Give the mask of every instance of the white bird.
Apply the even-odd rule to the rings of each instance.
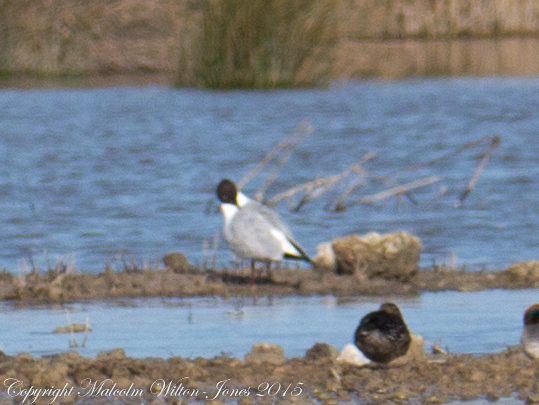
[[[539,304],[534,304],[525,311],[523,320],[524,324],[521,340],[522,345],[526,354],[532,358],[539,358]]]
[[[304,260],[311,264],[311,260],[297,242],[295,242],[290,231],[275,211],[249,198],[239,191],[234,183],[230,180],[224,178],[217,187],[217,195],[221,202],[220,206],[224,219],[224,236],[232,252],[241,259],[251,259],[251,285],[255,284],[255,261],[261,261],[267,263],[268,276],[271,268],[271,262],[286,259]]]

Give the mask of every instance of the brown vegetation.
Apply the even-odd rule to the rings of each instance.
[[[230,2],[223,0],[97,0],[89,2],[78,0],[26,0],[0,2],[0,71],[6,75],[28,74],[34,76],[82,76],[161,73],[169,76],[169,81],[184,85],[219,87],[254,86],[265,87],[314,83],[322,79],[374,76],[397,77],[414,75],[509,74],[537,74],[539,70],[539,3],[533,0],[493,0],[489,1],[447,0],[328,0],[292,2],[274,2],[265,0]]]

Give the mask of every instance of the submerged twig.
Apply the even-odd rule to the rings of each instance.
[[[468,196],[475,186],[483,169],[486,165],[491,157],[495,149],[499,146],[500,142],[500,136],[493,136],[491,142],[491,146],[484,155],[474,173],[470,181],[458,200],[455,203],[455,208],[459,208],[467,196]]]
[[[360,167],[355,177],[349,184],[345,191],[338,196],[331,202],[326,206],[326,209],[330,209],[331,206],[335,207],[343,205],[344,201],[350,194],[358,189],[360,183],[364,182],[366,177],[367,171]]]
[[[327,184],[321,186],[307,191],[303,197],[293,210],[297,212],[303,205],[324,193],[332,188],[337,184],[342,181],[352,173],[354,172],[359,173],[362,171],[361,165],[367,161],[375,157],[375,153],[369,152],[363,156],[356,162],[339,174],[329,177]]]
[[[361,165],[375,156],[373,152],[369,152],[364,155],[356,162],[347,168],[343,172],[336,174],[322,177],[293,187],[275,196],[270,200],[268,201],[268,205],[272,205],[285,198],[289,198],[300,192],[305,192],[305,194],[301,201],[292,209],[296,211],[307,202],[331,189],[333,186],[342,181],[353,172],[357,172],[361,170]]]
[[[352,181],[344,192],[339,195],[334,201],[326,206],[327,209],[332,206],[334,211],[342,211],[345,207],[344,200],[353,192],[357,190],[360,182],[364,181],[366,176],[368,176],[376,181],[383,183],[390,186],[398,186],[395,182],[390,179],[386,177],[380,176],[373,172],[359,167],[357,176]],[[412,195],[406,192],[401,193],[408,198],[412,203],[417,205],[418,203]]]
[[[70,333],[69,347],[79,347],[78,343],[76,339],[73,325],[70,318],[69,311],[67,310],[65,310],[68,326]]]
[[[298,134],[302,134],[309,131],[312,131],[310,123],[310,118],[306,118],[287,136],[282,140],[260,161],[258,165],[254,168],[238,182],[237,181],[237,186],[239,190],[246,186],[249,181],[261,170],[270,162],[271,162],[280,150],[286,148]]]
[[[215,231],[213,239],[213,245],[212,247],[213,251],[212,260],[212,267],[214,270],[217,266],[217,257],[219,244],[220,238],[220,233],[219,231]]]
[[[367,204],[375,202],[396,195],[403,194],[408,191],[417,188],[425,186],[432,184],[441,180],[441,176],[433,176],[422,179],[414,181],[400,186],[394,187],[390,189],[353,201],[345,206],[341,206],[339,210],[343,210],[353,205],[363,204]]]
[[[380,176],[371,171],[367,172],[373,179],[377,181],[385,184],[389,186],[398,186],[398,184],[386,177]],[[410,193],[404,192],[403,195],[407,197],[409,201],[416,205],[418,204],[418,202]]]
[[[294,131],[295,139],[291,138],[287,145],[283,147],[284,150],[281,157],[278,161],[273,169],[268,176],[264,183],[255,194],[255,199],[262,202],[264,194],[268,188],[274,181],[277,174],[290,155],[293,149],[311,133],[312,133],[312,128],[310,122],[302,122]]]
[[[202,253],[203,255],[202,268],[204,271],[207,270],[208,256],[210,255],[208,254],[209,248],[209,243],[207,239],[208,238],[203,238],[202,245]]]
[[[327,176],[317,178],[308,182],[300,184],[282,192],[278,194],[268,201],[267,200],[267,205],[273,205],[285,198],[289,198],[300,192],[313,189],[317,187],[321,187],[329,182],[333,176],[333,175]]]
[[[87,317],[85,327],[83,340],[81,345],[82,347],[86,347],[86,345],[89,335],[90,328],[89,317]]]
[[[491,136],[485,136],[477,140],[469,142],[456,149],[436,158],[429,160],[429,161],[406,167],[395,171],[390,174],[400,173],[407,171],[414,171],[426,167],[430,166],[438,162],[449,158],[455,156],[459,154],[465,150],[475,146],[488,139],[491,139]]]

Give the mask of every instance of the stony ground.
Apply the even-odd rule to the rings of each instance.
[[[500,398],[514,395],[529,402],[539,401],[539,364],[527,358],[518,346],[499,353],[479,356],[467,355],[432,355],[400,364],[355,366],[336,362],[333,349],[324,344],[317,344],[301,358],[269,357],[252,352],[244,360],[225,357],[186,359],[177,357],[166,360],[153,358],[143,359],[128,358],[121,349],[101,354],[94,358],[84,358],[73,352],[38,359],[24,353],[13,357],[0,355],[0,382],[15,377],[21,381],[24,389],[31,387],[74,387],[72,391],[58,399],[55,403],[101,403],[99,399],[113,398],[118,403],[169,403],[174,404],[213,400],[212,405],[223,403],[239,403],[243,405],[276,403],[283,404],[309,404],[320,403],[327,405],[349,402],[358,403],[437,404],[451,401],[484,398],[494,401]],[[35,403],[46,403],[51,397],[42,397]],[[11,404],[11,398],[5,396],[4,401]],[[22,401],[22,394],[15,398]]]

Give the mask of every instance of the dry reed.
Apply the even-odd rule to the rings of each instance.
[[[184,85],[211,88],[272,88],[319,84],[330,70],[330,44],[335,31],[335,15],[337,0],[322,0],[314,2],[310,0],[239,0],[235,1],[219,0],[202,0],[199,24],[186,33],[189,38],[187,49],[184,38],[182,44],[185,48],[180,50],[180,58],[177,81],[177,85]],[[317,68],[307,74],[301,74],[306,60],[315,58],[326,68]]]
[[[302,140],[313,131],[310,122],[310,118],[306,118],[288,135],[284,138],[269,152],[266,155],[258,164],[258,165],[245,175],[237,184],[238,189],[240,190],[245,187],[252,178],[267,166],[270,162],[276,158],[281,151],[297,146],[301,140]]]
[[[227,1],[223,0],[95,0],[90,2],[79,0],[26,0],[22,1],[0,1],[0,76],[24,74],[36,77],[95,75],[159,72],[172,75],[176,84],[205,87],[271,87],[318,84],[323,79],[373,76],[400,77],[413,75],[506,74],[538,74],[539,1],[533,0],[351,0],[296,0],[292,1],[250,0]],[[493,38],[505,38],[498,41],[489,41]]]
[[[294,204],[290,210],[298,211],[307,203],[317,198],[340,185],[344,185],[345,189],[326,205],[326,209],[336,211],[342,211],[354,205],[375,203],[390,197],[399,197],[406,196],[411,203],[418,204],[417,200],[410,194],[411,190],[431,185],[442,180],[442,176],[435,175],[417,180],[409,181],[404,184],[399,184],[390,177],[400,173],[414,171],[432,166],[444,160],[456,157],[466,150],[476,147],[489,140],[490,146],[483,156],[465,190],[455,205],[459,206],[473,189],[482,171],[500,142],[500,136],[486,136],[477,140],[469,142],[433,159],[397,170],[383,177],[363,167],[364,164],[375,157],[374,153],[368,152],[357,161],[339,173],[316,178],[300,184],[295,185],[279,193],[266,201],[267,205],[274,205],[284,199],[291,199],[297,195],[301,196],[299,202]],[[258,201],[262,200],[263,193],[267,189],[267,185],[275,180],[276,175],[282,164],[301,140],[306,137],[307,132],[299,130],[309,121],[304,121],[298,128],[278,143],[253,170],[244,176],[240,184],[244,185],[249,181],[281,153],[281,159],[258,194]],[[370,181],[382,183],[389,186],[389,188],[361,198],[357,198],[347,203],[346,199],[359,189],[359,185],[368,186]],[[309,123],[308,134],[312,131]],[[350,179],[350,174],[356,174]]]
[[[484,168],[490,159],[495,149],[499,146],[501,137],[497,136],[492,137],[491,145],[487,151],[482,158],[471,179],[466,188],[460,197],[455,204],[455,207],[460,207],[464,201],[471,192],[475,186]]]

